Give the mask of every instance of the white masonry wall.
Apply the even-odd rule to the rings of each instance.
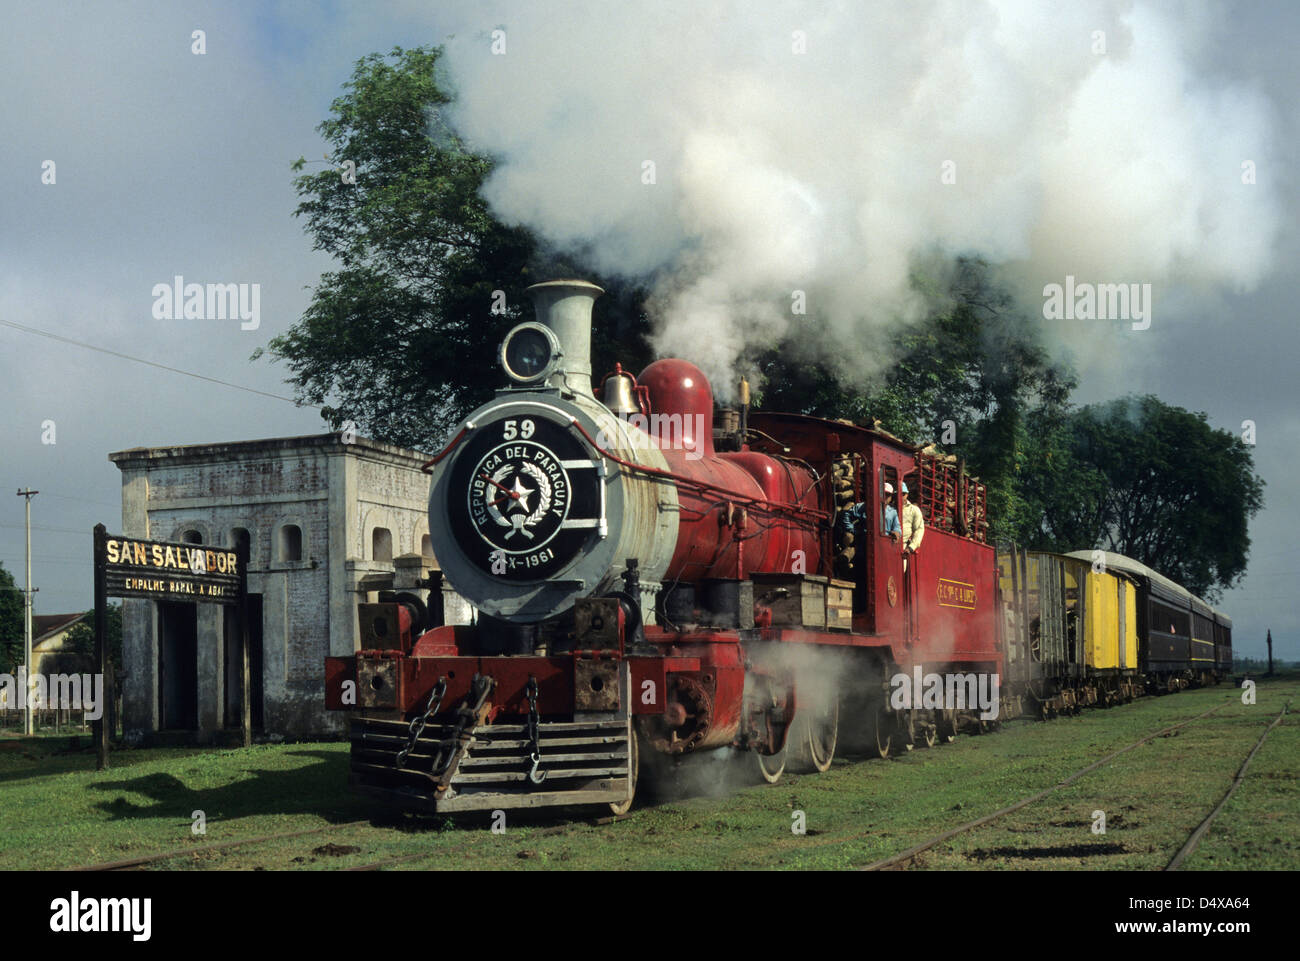
[[[367,575],[392,573],[392,561],[374,557],[374,530],[383,527],[392,534],[392,557],[420,552],[427,533],[428,476],[419,471],[422,454],[359,438],[347,445],[336,435],[190,447],[137,449],[110,455],[123,472],[123,535],[181,542],[186,531],[197,531],[205,544],[234,547],[236,527],[251,532],[248,592],[263,595],[264,724],[266,733],[294,736],[342,732],[345,716],[323,710],[324,657],[352,654],[357,642],[356,602],[368,599],[360,580]],[[145,734],[158,730],[158,616],[153,601],[129,600],[124,603],[124,728]],[[200,741],[225,727],[224,619],[235,610],[200,604],[198,615],[198,713]],[[302,559],[285,558],[281,544],[282,529],[292,523],[302,530]],[[469,615],[453,601],[447,614]]]

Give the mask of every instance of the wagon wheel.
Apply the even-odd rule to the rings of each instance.
[[[868,744],[869,752],[881,758],[889,758],[891,743],[890,722],[883,708],[876,706],[872,709],[872,717],[870,723],[872,731]]]
[[[809,773],[814,770],[811,752],[811,739],[808,709],[801,706],[790,725],[787,735],[787,755],[786,770],[791,773]]]
[[[610,802],[609,807],[612,814],[618,816],[626,814],[634,804],[639,778],[640,759],[639,736],[634,728],[630,733],[629,743],[631,788],[627,799],[619,802]]]
[[[832,696],[825,709],[809,716],[807,724],[807,746],[813,768],[822,774],[830,768],[838,742],[839,703],[837,697]]]
[[[783,747],[776,754],[766,755],[755,751],[759,772],[766,783],[775,784],[780,781],[785,769],[788,749],[788,745]]]

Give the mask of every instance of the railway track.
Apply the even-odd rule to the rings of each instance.
[[[1081,768],[1054,784],[987,815],[956,826],[894,855],[866,865],[862,870],[880,870],[903,867],[922,853],[952,838],[985,826],[1045,798],[1136,748],[1215,714],[1231,704],[1230,700],[1201,713],[1155,731]],[[372,820],[364,819],[304,830],[272,833],[70,868],[74,871],[118,871],[136,869],[174,860],[272,842],[324,835],[375,825]],[[1248,767],[1268,736],[1284,719],[1292,703],[1289,699],[1280,713],[1259,737],[1241,765],[1226,793],[1205,819],[1194,829],[1184,845],[1169,863],[1165,870],[1176,870],[1193,851],[1244,779]],[[453,857],[470,846],[418,851],[335,869],[349,871],[375,871],[408,865],[440,857]],[[564,833],[583,824],[604,825],[630,819],[633,815],[578,818],[536,831],[531,836],[544,837]],[[862,832],[849,836],[813,841],[811,846],[843,843],[868,836],[873,832]]]
[[[1268,736],[1284,720],[1293,701],[1289,699],[1273,722],[1265,728],[1244,760],[1224,796],[1202,822],[1192,831],[1187,840],[1166,866],[1164,870],[1169,871],[1178,870],[1186,859],[1194,851],[1214,820],[1243,781],[1247,768]]]
[[[1226,701],[1212,709],[1146,736],[1078,770],[1055,784],[1021,800],[982,817],[962,824],[887,858],[876,861],[860,869],[864,871],[877,871],[903,865],[925,851],[952,838],[988,824],[1028,806],[1071,784],[1124,754],[1152,741],[1212,715],[1226,707],[1230,702]]]
[[[878,870],[898,861],[904,861],[918,853],[955,835],[982,825],[1024,807],[1061,788],[1125,753],[1151,741],[1218,712],[1232,702],[1228,701],[1200,714],[1154,732],[1138,741],[1116,751],[1078,771],[1049,788],[1024,800],[985,817],[968,823],[893,857],[869,866],[863,870]],[[459,849],[444,849],[410,854],[340,869],[347,871],[372,871],[405,865],[439,856],[453,856]],[[541,837],[564,833],[584,820],[579,819],[538,831],[532,836]],[[813,841],[809,846],[840,844],[868,836],[872,832],[862,832],[851,836]],[[594,825],[610,824],[632,818],[634,813],[615,817],[602,817],[586,821]]]

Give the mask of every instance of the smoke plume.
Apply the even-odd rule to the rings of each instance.
[[[953,2],[801,4],[695,0],[648,4],[538,3],[483,10],[447,50],[458,99],[451,118],[472,146],[502,160],[485,191],[499,217],[526,225],[559,246],[594,249],[601,270],[652,281],[656,350],[693,358],[721,385],[742,352],[805,330],[829,358],[868,372],[881,362],[882,332],[922,309],[908,276],[918,259],[976,253],[1004,267],[1027,306],[1041,310],[1043,285],[1071,276],[1095,283],[1146,283],[1218,290],[1249,288],[1269,270],[1277,223],[1269,105],[1260,93],[1201,73],[1198,63],[1222,13],[1203,7],[1098,1],[1072,4],[958,0]],[[1246,162],[1255,164],[1259,183],[1243,183]],[[796,312],[798,291],[806,298],[806,316]]]

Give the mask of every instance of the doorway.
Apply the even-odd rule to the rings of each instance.
[[[158,649],[159,701],[159,724],[161,730],[198,730],[197,627],[197,604],[159,601],[158,606],[160,641]]]
[[[249,641],[250,706],[251,726],[254,731],[264,730],[263,617],[263,595],[249,593],[246,597]],[[242,651],[237,608],[227,608],[225,620],[224,667],[225,683],[225,727],[239,729],[242,719]]]

